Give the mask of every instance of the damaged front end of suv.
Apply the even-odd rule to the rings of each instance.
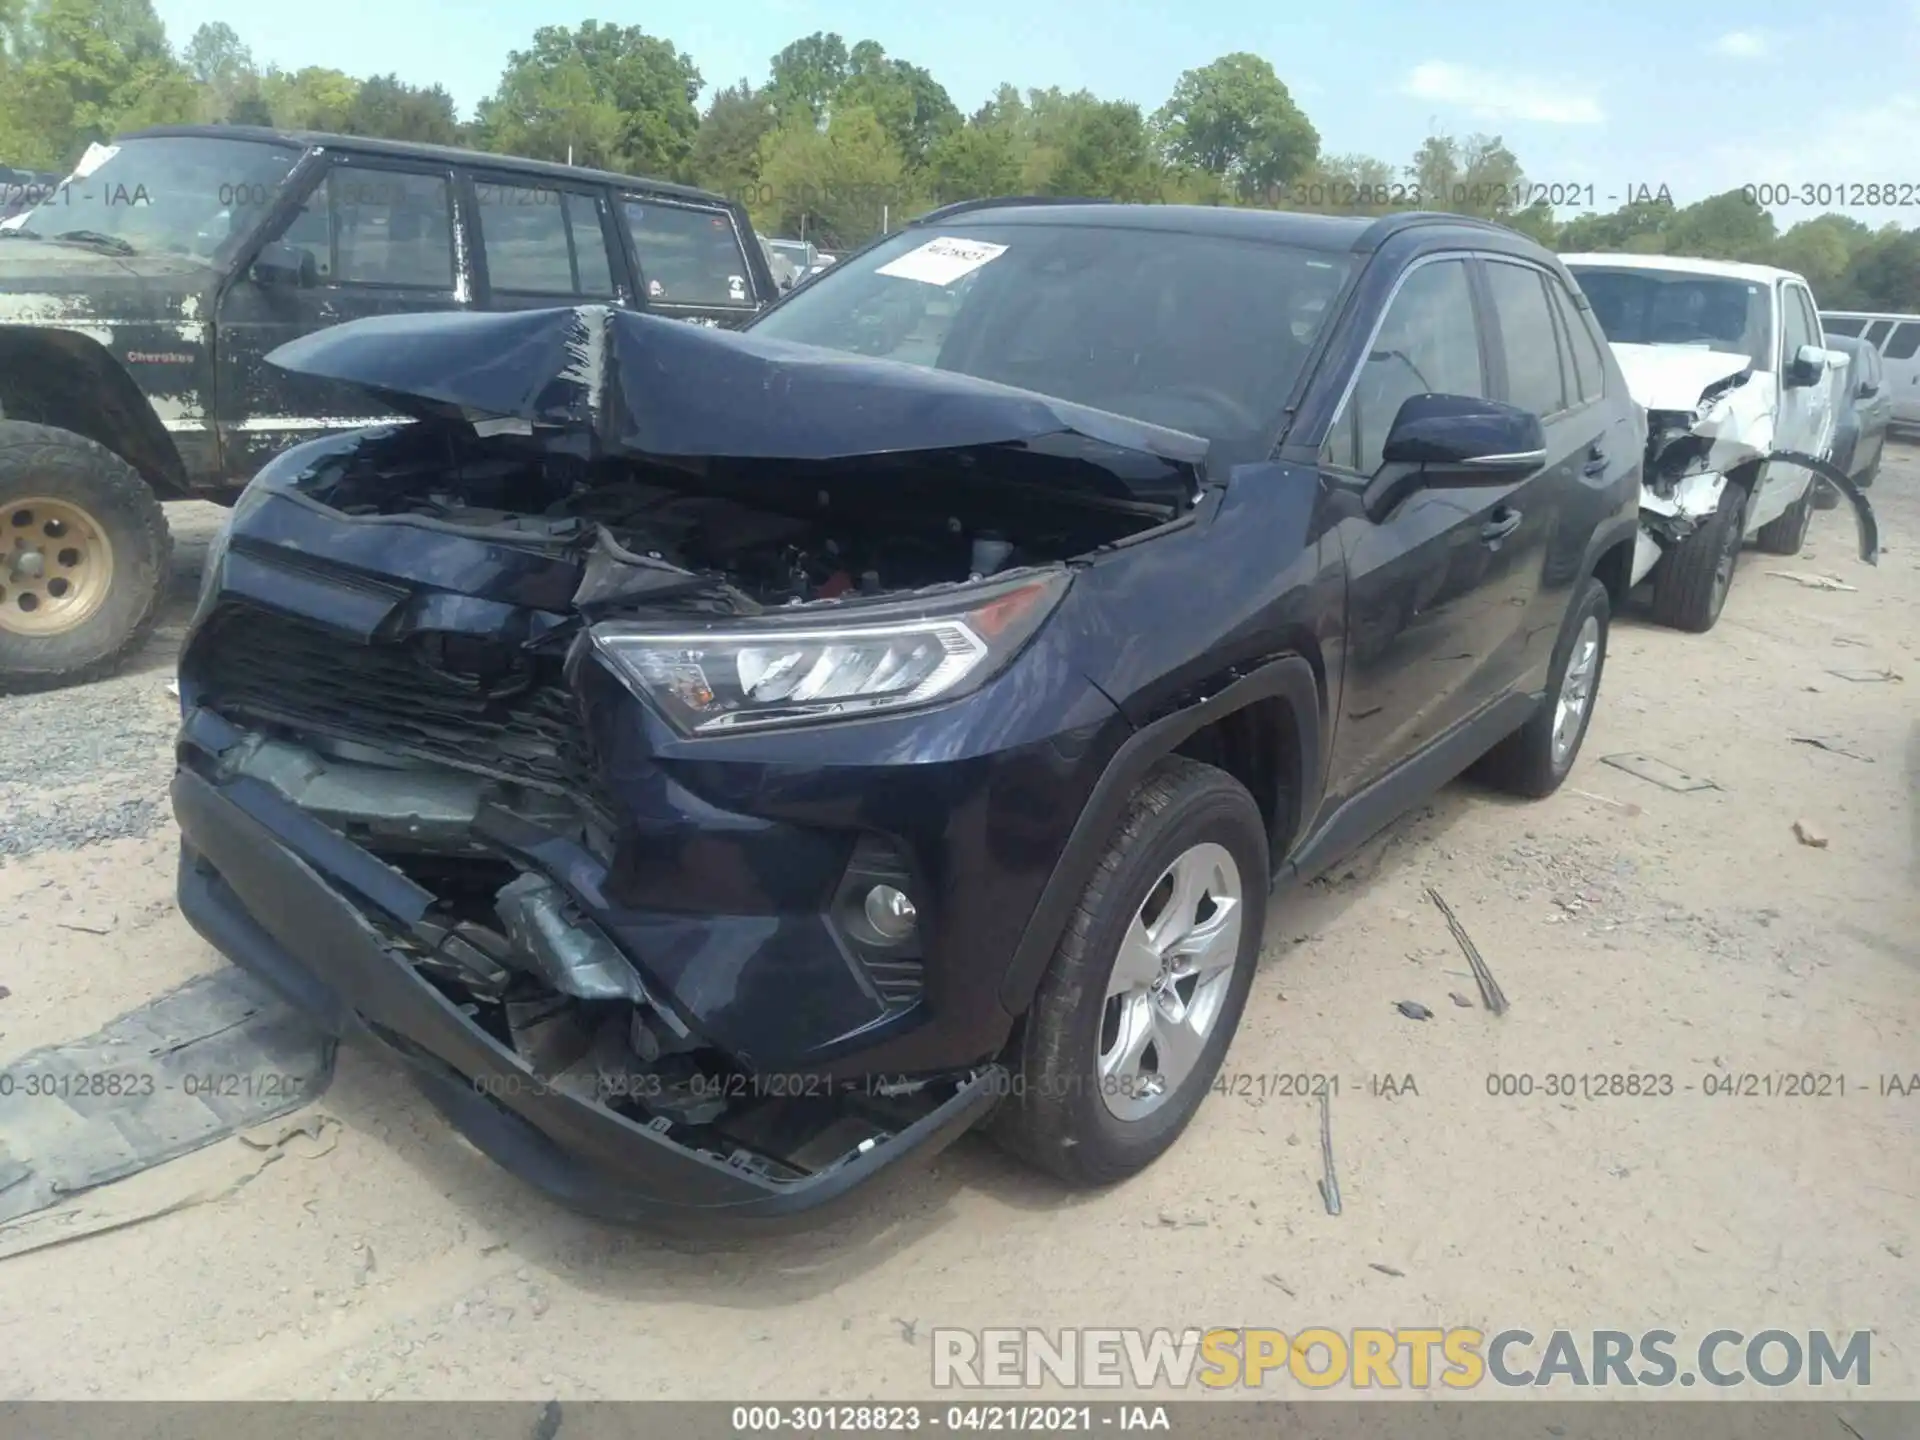
[[[1011,1026],[992,970],[969,957],[1012,953],[1047,867],[1080,808],[1086,758],[1110,754],[1128,728],[1112,702],[1050,649],[1045,627],[1090,559],[1193,516],[1206,442],[998,385],[592,307],[511,314],[391,317],[335,328],[282,347],[281,368],[362,387],[415,419],[289,449],[258,475],[215,549],[180,668],[183,721],[173,796],[183,835],[180,903],[195,929],[337,1031],[382,1041],[480,1149],[575,1207],[618,1218],[779,1217],[817,1208],[904,1154],[949,1141],[986,1113],[1006,1078],[994,1062]]]

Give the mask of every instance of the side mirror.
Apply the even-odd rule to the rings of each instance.
[[[258,284],[268,287],[310,288],[318,283],[318,266],[311,252],[279,240],[264,245],[250,268],[250,277]]]
[[[1820,383],[1831,363],[1831,353],[1817,345],[1805,344],[1798,349],[1788,363],[1784,378],[1785,388],[1800,388]]]
[[[1405,498],[1422,487],[1438,483],[1464,485],[1508,483],[1542,467],[1548,460],[1543,426],[1538,414],[1498,401],[1468,396],[1426,393],[1409,397],[1400,407],[1383,446],[1383,467],[1366,489],[1364,501],[1368,514],[1377,521],[1384,520]]]

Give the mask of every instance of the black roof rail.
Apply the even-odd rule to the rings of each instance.
[[[1521,235],[1510,227],[1478,217],[1447,212],[1414,211],[1397,213],[1381,217],[1366,229],[1356,240],[1353,247],[1356,251],[1376,249],[1394,234],[1424,225],[1450,225],[1494,231],[1511,235]]]
[[[952,203],[921,215],[906,223],[912,225],[936,222],[981,209],[1017,206],[1114,204],[1119,202],[1092,197],[1022,196],[1001,196],[975,199]]]

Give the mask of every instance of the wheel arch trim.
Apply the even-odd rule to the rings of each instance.
[[[1119,746],[1098,778],[1044,889],[1002,979],[1000,997],[1003,1007],[1016,1018],[1026,1012],[1071,914],[1120,821],[1133,790],[1150,769],[1201,729],[1259,701],[1279,698],[1290,710],[1298,739],[1299,816],[1311,815],[1322,782],[1323,712],[1321,689],[1311,663],[1295,653],[1271,659],[1199,702],[1159,718],[1136,730]],[[1273,835],[1270,862],[1277,874],[1297,835]]]

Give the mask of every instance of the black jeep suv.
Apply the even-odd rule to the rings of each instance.
[[[389,413],[362,393],[268,368],[262,357],[293,337],[358,317],[408,312],[509,311],[596,300],[711,325],[737,325],[777,292],[743,207],[712,194],[653,180],[433,146],[302,132],[219,126],[148,129],[91,149],[66,180],[0,187],[32,204],[0,221],[0,688],[76,681],[111,671],[151,630],[166,586],[171,547],[160,499],[231,500],[265,459],[292,442],[362,426]]]
[[[1124,1178],[1170,1146],[1207,1093],[1248,998],[1272,884],[1308,878],[1468,765],[1525,796],[1553,792],[1580,750],[1633,551],[1644,430],[1579,292],[1550,254],[1510,230],[1439,214],[1365,220],[1240,211],[1013,201],[941,210],[833,266],[736,333],[601,307],[360,320],[282,347],[276,366],[367,391],[417,418],[291,448],[254,479],[214,556],[181,667],[180,904],[200,933],[340,1032],[381,1041],[480,1148],[566,1202],[613,1217],[770,1219],[809,1210],[985,1119],[1011,1148],[1076,1184]]]

